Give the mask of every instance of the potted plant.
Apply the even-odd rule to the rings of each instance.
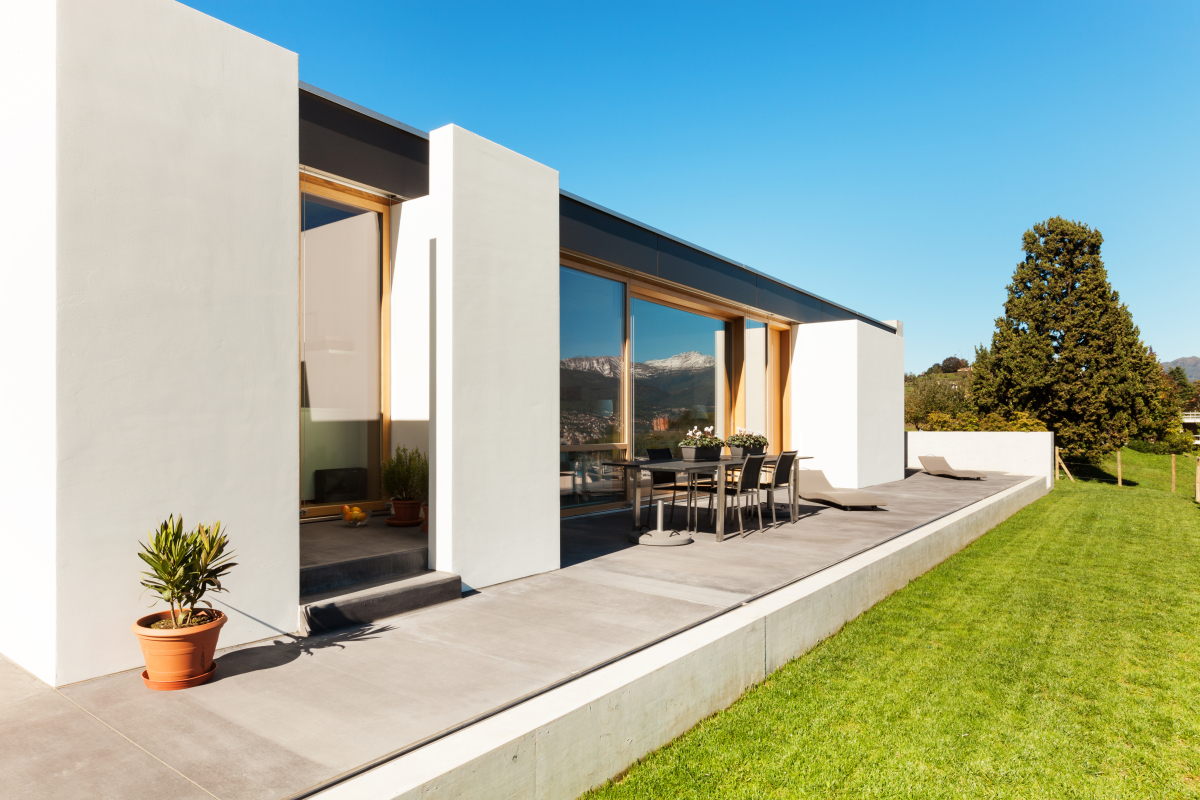
[[[139,641],[147,665],[142,677],[149,688],[166,691],[198,686],[209,680],[217,667],[213,659],[220,630],[226,622],[227,616],[202,598],[209,592],[226,592],[220,580],[235,566],[232,553],[226,553],[228,539],[217,522],[210,526],[201,524],[188,533],[184,531],[182,518],[171,516],[154,530],[138,555],[150,567],[143,574],[142,586],[158,594],[169,606],[169,610],[152,613],[137,620],[132,627]],[[207,608],[197,608],[202,602]]]
[[[769,444],[768,439],[760,433],[739,427],[734,435],[729,437],[726,441],[734,458],[742,458],[749,455],[764,454]]]
[[[421,500],[415,494],[415,475],[417,468],[417,462],[423,458],[419,450],[412,450],[398,445],[393,455],[383,459],[381,472],[384,494],[391,499],[392,515],[386,521],[388,525],[404,527],[420,525]]]
[[[412,492],[414,496],[421,504],[421,532],[428,532],[429,512],[428,502],[429,496],[429,461],[427,455],[414,448],[414,453],[412,469]]]
[[[680,443],[680,451],[684,461],[704,461],[719,460],[724,442],[714,434],[714,428],[710,426],[701,431],[697,426],[693,428]]]

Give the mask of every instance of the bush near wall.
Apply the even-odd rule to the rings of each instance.
[[[1192,437],[1185,432],[1178,436],[1168,436],[1153,442],[1138,440],[1132,440],[1127,443],[1126,447],[1137,452],[1151,454],[1163,455],[1174,454],[1192,454],[1197,451],[1192,442]]]
[[[995,412],[982,416],[969,412],[962,412],[956,415],[934,412],[929,414],[924,426],[925,431],[980,431],[1003,432],[1043,432],[1048,430],[1044,423],[1025,412],[1017,411],[1007,417]]]

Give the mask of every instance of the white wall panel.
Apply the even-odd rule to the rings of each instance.
[[[436,568],[460,574],[468,587],[481,587],[559,567],[558,427],[559,423],[559,203],[558,172],[451,124],[431,133],[430,199],[437,240],[432,298],[435,349],[431,425],[433,488],[431,532],[436,540]]]
[[[392,217],[397,230],[393,252],[391,339],[391,446],[418,447],[422,452],[429,453],[430,327],[430,240],[435,238],[431,200],[427,197],[407,201],[392,209]]]
[[[137,666],[142,655],[128,626],[152,604],[138,584],[137,543],[159,519],[181,512],[187,524],[218,518],[228,526],[239,564],[227,582],[230,593],[213,598],[231,616],[220,641],[226,646],[294,630],[298,603],[298,77],[296,55],[180,4],[163,0],[59,0],[58,38],[57,407],[58,651],[55,683],[63,684]]]
[[[903,338],[855,320],[798,325],[793,328],[796,338],[791,373],[792,448],[815,458],[801,462],[801,468],[821,469],[835,486],[858,488],[903,478]]]

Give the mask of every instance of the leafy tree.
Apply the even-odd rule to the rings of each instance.
[[[914,425],[919,431],[926,424],[930,414],[937,413],[953,415],[966,409],[966,392],[956,384],[941,378],[935,374],[918,377],[909,386],[905,395],[905,423]]]
[[[1005,315],[997,320],[990,348],[978,348],[973,371],[973,399],[980,414],[999,413],[1006,418],[1023,411],[1041,420],[1054,432],[1066,456],[1094,461],[1135,437],[1165,432],[1178,412],[1178,405],[1171,403],[1156,357],[1142,342],[1129,310],[1109,284],[1101,256],[1102,234],[1082,223],[1054,217],[1025,232],[1022,240],[1025,257],[1016,267],[1004,307]]]
[[[1182,367],[1176,366],[1166,373],[1167,380],[1172,384],[1172,389],[1181,408],[1185,410],[1195,410],[1197,402],[1200,397],[1200,381],[1196,384],[1191,383]]]
[[[960,369],[970,366],[970,364],[967,360],[954,356],[945,359],[940,366],[940,371],[944,373],[955,373]]]

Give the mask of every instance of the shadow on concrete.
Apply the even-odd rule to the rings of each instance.
[[[636,546],[628,539],[631,528],[631,512],[627,509],[621,509],[609,513],[563,518],[560,524],[560,569],[615,553]]]
[[[332,633],[306,637],[301,637],[290,634],[269,643],[248,647],[224,654],[215,659],[218,665],[213,683],[243,674],[284,666],[304,655],[312,655],[315,651],[333,648],[345,649],[346,645],[363,641],[368,641],[393,630],[393,626],[378,626],[367,625],[342,630]]]

